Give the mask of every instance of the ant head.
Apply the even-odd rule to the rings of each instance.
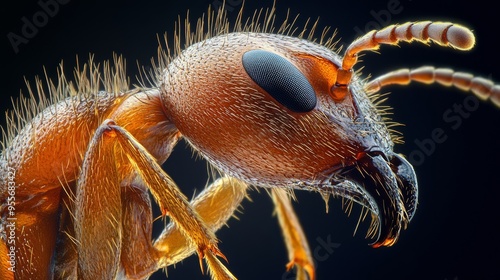
[[[369,100],[356,101],[354,95],[337,96],[331,95],[341,61],[338,55],[323,46],[295,38],[278,35],[257,33],[231,33],[206,40],[190,47],[180,54],[167,68],[162,87],[166,113],[186,139],[197,149],[226,173],[263,185],[284,185],[321,178],[321,173],[354,164],[358,152],[374,145],[367,142],[376,140],[359,141],[359,114],[358,103],[369,107]],[[391,139],[381,123],[380,129],[373,138]],[[384,143],[388,149],[391,143]],[[365,98],[359,93],[359,98]],[[375,130],[368,127],[363,129]]]
[[[380,31],[373,31],[354,41],[342,56],[326,47],[306,40],[275,34],[246,32],[225,34],[202,41],[187,48],[167,66],[162,76],[161,89],[165,112],[169,119],[179,130],[187,141],[217,168],[229,175],[262,187],[288,187],[301,188],[348,197],[372,211],[371,237],[377,237],[372,246],[389,246],[395,243],[401,230],[413,216],[417,201],[417,181],[412,166],[401,156],[393,152],[393,141],[386,125],[367,91],[381,84],[365,84],[352,70],[360,51],[377,49],[380,44],[396,44],[400,41],[431,41],[465,50],[473,46],[473,35],[465,28],[446,23],[421,22],[389,27]]]

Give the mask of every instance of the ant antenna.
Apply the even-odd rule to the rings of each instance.
[[[445,22],[439,22],[423,21],[421,22],[408,22],[401,25],[391,25],[380,30],[373,30],[352,42],[346,50],[342,62],[342,66],[338,70],[336,83],[332,88],[333,95],[345,97],[347,93],[347,89],[352,77],[352,68],[357,62],[359,53],[368,50],[377,50],[381,44],[396,45],[401,41],[410,42],[415,41],[426,44],[431,41],[443,46],[448,46],[460,50],[469,50],[475,45],[475,38],[470,30],[462,26],[453,23]]]

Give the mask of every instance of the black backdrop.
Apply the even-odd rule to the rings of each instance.
[[[396,245],[390,248],[372,249],[364,238],[368,222],[363,223],[357,234],[352,236],[361,207],[355,207],[350,217],[342,212],[339,201],[330,201],[330,212],[326,213],[321,196],[312,193],[298,192],[295,206],[315,254],[318,279],[500,279],[500,246],[497,239],[499,186],[499,130],[500,111],[490,104],[481,103],[464,116],[454,112],[455,107],[472,101],[459,91],[435,86],[413,85],[407,88],[393,87],[386,89],[393,93],[387,103],[394,107],[394,119],[407,125],[399,129],[405,134],[406,144],[396,146],[396,152],[414,156],[420,188],[419,206],[415,217]],[[113,51],[127,57],[131,77],[137,74],[136,61],[148,65],[151,57],[156,55],[156,35],[173,31],[173,24],[179,14],[183,17],[189,9],[192,18],[199,17],[214,0],[182,2],[176,1],[96,1],[60,0],[59,9],[38,22],[39,27],[15,50],[7,34],[12,32],[22,36],[23,17],[31,21],[43,8],[35,1],[18,1],[2,8],[1,66],[1,96],[2,125],[4,125],[3,111],[11,108],[10,97],[16,97],[24,86],[24,77],[32,81],[35,75],[43,75],[43,65],[53,77],[59,61],[64,60],[67,73],[71,73],[76,54],[82,59],[93,52],[97,60],[111,59]],[[350,1],[331,1],[330,5],[317,0],[301,1],[281,1],[277,3],[278,14],[282,19],[289,7],[292,14],[301,13],[300,24],[308,17],[320,17],[320,26],[329,25],[337,29],[342,42],[350,42],[359,34],[358,30],[411,20],[441,20],[458,22],[472,28],[477,38],[476,48],[467,53],[442,48],[402,43],[400,47],[382,47],[379,54],[368,53],[363,58],[364,73],[378,75],[393,69],[426,65],[449,67],[500,80],[497,65],[500,61],[497,43],[496,9],[485,0],[467,2],[416,0]],[[251,191],[252,202],[245,200],[243,214],[229,222],[229,227],[219,231],[220,247],[229,260],[228,268],[240,279],[292,279],[292,274],[284,273],[287,257],[270,200],[265,191]],[[189,197],[206,184],[206,163],[193,160],[189,149],[181,143],[164,166]],[[197,257],[192,257],[167,270],[169,279],[209,279],[200,274]],[[445,142],[436,144],[433,152],[423,158],[417,158],[421,149],[417,143],[430,138],[434,129],[441,129],[448,136]],[[250,15],[255,8],[271,6],[272,1],[246,1],[246,14]],[[241,1],[229,1],[235,10],[239,9]],[[153,279],[165,279],[164,272],[154,274]],[[234,19],[236,11],[228,14]]]

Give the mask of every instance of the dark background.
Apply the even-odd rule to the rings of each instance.
[[[500,224],[498,216],[500,165],[499,161],[500,111],[489,103],[482,103],[465,117],[458,117],[462,122],[453,129],[455,122],[448,122],[442,115],[456,106],[472,100],[458,90],[415,84],[409,87],[393,87],[385,89],[392,92],[388,103],[395,108],[393,119],[406,125],[399,129],[404,133],[406,144],[396,146],[395,151],[412,156],[420,149],[416,141],[430,138],[434,129],[442,129],[447,137],[446,141],[435,145],[435,150],[415,166],[420,188],[419,206],[415,217],[396,245],[390,248],[372,249],[364,238],[368,221],[363,223],[357,233],[353,236],[360,209],[357,205],[349,218],[341,209],[339,200],[330,201],[330,213],[325,213],[324,203],[318,194],[297,191],[298,201],[295,205],[313,251],[316,249],[317,279],[500,279],[500,248],[497,229]],[[150,58],[156,55],[157,35],[172,31],[174,21],[189,10],[193,20],[201,15],[213,1],[144,1],[71,1],[59,6],[59,10],[15,53],[7,35],[10,31],[20,35],[24,17],[31,19],[41,8],[37,1],[18,1],[2,8],[1,60],[2,70],[0,91],[2,120],[4,126],[3,111],[12,108],[9,98],[18,96],[20,88],[24,90],[24,77],[32,81],[35,75],[43,75],[43,65],[53,77],[57,66],[62,59],[69,77],[77,54],[83,62],[93,52],[98,61],[112,58],[113,51],[127,57],[130,77],[137,74],[136,62],[149,66]],[[357,67],[366,66],[362,73],[376,76],[397,68],[430,65],[455,68],[500,81],[497,20],[499,14],[489,1],[431,1],[427,0],[341,1],[287,1],[279,0],[277,4],[279,18],[283,18],[288,7],[294,15],[301,13],[299,24],[309,17],[320,17],[320,25],[336,28],[343,43],[349,43],[358,35],[356,30],[384,25],[412,20],[428,20],[455,21],[473,29],[477,39],[476,49],[466,53],[444,48],[402,43],[399,47],[382,46],[379,54],[367,53]],[[218,232],[221,249],[229,260],[228,268],[240,279],[293,279],[291,274],[284,273],[287,256],[270,200],[265,191],[250,193],[253,202],[245,201],[243,214],[229,222],[229,227]],[[164,167],[189,197],[206,184],[206,163],[193,160],[190,150],[181,143]],[[168,268],[168,279],[210,279],[200,274],[197,257],[191,257],[175,267]],[[254,9],[272,5],[272,1],[247,1],[245,14],[250,15]],[[228,15],[234,20],[241,1],[232,1],[235,10]],[[335,243],[330,252],[320,245],[328,242]],[[387,13],[389,3],[398,7],[397,12]],[[165,279],[164,272],[158,272],[152,279]],[[452,112],[450,116],[460,116]]]

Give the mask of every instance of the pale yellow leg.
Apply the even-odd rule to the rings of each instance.
[[[244,183],[231,177],[224,177],[217,180],[196,197],[191,203],[192,206],[204,222],[207,227],[214,232],[221,228],[233,214],[242,201],[246,197],[247,185]],[[154,246],[162,257],[158,261],[158,269],[163,268],[176,263],[188,257],[194,253],[196,249],[195,245],[187,239],[175,224],[170,223],[154,243]],[[220,262],[218,259],[207,255],[205,259],[208,265],[212,279],[236,279]]]
[[[315,269],[309,246],[299,221],[292,206],[290,197],[286,190],[274,188],[271,191],[271,195],[274,203],[279,222],[288,252],[290,261],[287,265],[287,270],[292,269],[295,265],[297,268],[297,279],[315,279]]]

